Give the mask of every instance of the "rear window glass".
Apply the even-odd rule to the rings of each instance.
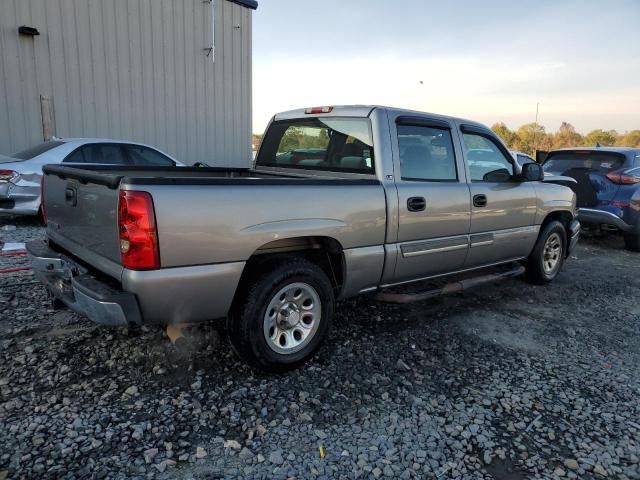
[[[63,142],[57,141],[48,141],[29,148],[16,153],[12,155],[12,157],[23,160],[27,160],[31,159],[48,151],[54,148],[63,144]]]
[[[623,167],[625,159],[624,155],[608,152],[582,151],[577,151],[573,152],[551,152],[543,164],[543,171],[558,174],[565,174],[570,171],[578,169],[585,170],[602,172],[606,173]]]
[[[256,167],[278,167],[296,169],[374,174],[374,154],[370,121],[362,118],[328,117],[324,118],[300,119],[273,122],[263,140],[256,163]]]

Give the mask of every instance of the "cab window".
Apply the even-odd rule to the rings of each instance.
[[[478,134],[464,133],[463,136],[464,145],[466,150],[466,157],[470,170],[472,182],[507,182],[512,180],[514,175],[514,169],[512,161],[506,156],[492,139]]]

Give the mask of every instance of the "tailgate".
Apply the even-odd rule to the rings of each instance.
[[[118,222],[117,218],[119,193],[118,185],[121,177],[110,175],[101,175],[67,167],[54,167],[48,166],[44,168],[43,199],[47,221],[47,234],[51,240],[82,260],[110,275],[119,279],[121,273]]]

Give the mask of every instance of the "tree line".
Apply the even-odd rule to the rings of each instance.
[[[586,146],[613,146],[640,147],[640,130],[632,130],[621,134],[614,130],[595,129],[584,135],[580,134],[569,122],[563,122],[557,132],[551,133],[546,131],[543,125],[535,123],[528,123],[515,130],[510,130],[503,122],[494,124],[491,128],[504,142],[510,149],[524,152],[533,156],[536,151],[547,151],[559,148]]]

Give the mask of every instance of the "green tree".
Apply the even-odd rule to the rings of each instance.
[[[619,136],[615,144],[617,146],[640,147],[640,130],[633,130]]]
[[[618,138],[618,133],[614,130],[605,131],[601,129],[597,129],[591,131],[585,135],[581,143],[582,145],[587,146],[594,146],[598,144],[604,146],[611,146],[615,145]]]
[[[278,150],[281,153],[302,148],[319,148],[326,149],[329,142],[329,137],[327,129],[313,128],[289,127],[284,134],[281,140]]]
[[[500,122],[501,123],[495,123],[491,128],[502,140],[510,149],[515,149],[518,143],[519,139],[517,133],[509,129],[504,123]]]
[[[548,138],[543,126],[536,123],[530,123],[521,126],[517,131],[517,140],[512,148],[534,156],[536,150],[547,150]]]
[[[553,143],[553,148],[575,147],[581,144],[582,140],[582,136],[576,132],[575,127],[567,122],[562,122],[562,123],[558,131],[554,136]]]
[[[287,152],[301,147],[303,136],[302,130],[296,127],[289,127],[283,136],[280,143],[278,150],[280,152]]]

